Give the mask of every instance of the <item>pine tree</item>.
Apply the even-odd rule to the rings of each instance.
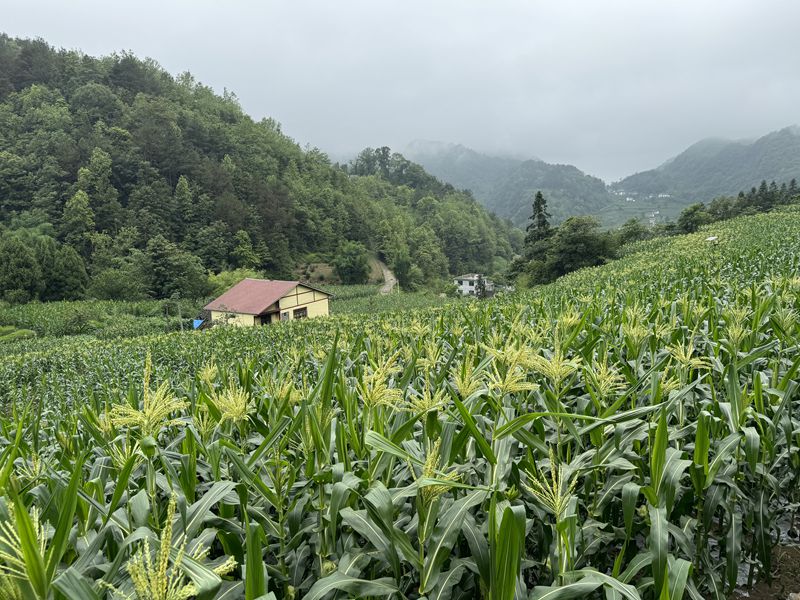
[[[537,191],[532,206],[532,213],[529,224],[526,229],[527,232],[524,245],[529,246],[536,242],[551,236],[552,230],[549,221],[550,215],[547,209],[547,202],[541,191]]]

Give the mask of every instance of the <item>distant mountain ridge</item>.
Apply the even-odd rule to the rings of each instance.
[[[739,140],[707,139],[694,144],[681,153],[654,169],[634,174],[612,185],[613,189],[635,196],[669,194],[678,205],[699,201],[707,201],[722,195],[732,195],[758,185],[761,180],[783,182],[800,177],[800,127],[794,125],[765,135],[754,140]]]
[[[614,201],[602,180],[584,173],[572,165],[549,164],[541,160],[483,154],[459,144],[418,140],[409,144],[403,154],[422,165],[427,171],[459,188],[470,190],[485,207],[499,216],[510,219],[516,226],[524,226],[530,216],[532,199],[536,191],[541,190],[547,198],[549,210],[556,222],[575,214],[597,214]]]
[[[510,219],[516,226],[524,227],[530,215],[533,196],[540,189],[547,199],[549,210],[556,223],[570,216],[586,214],[598,217],[604,226],[618,226],[628,219],[635,218],[654,223],[676,218],[683,208],[695,202],[707,202],[722,195],[731,196],[758,186],[762,180],[781,183],[800,178],[800,127],[793,125],[751,140],[731,140],[716,138],[701,140],[656,168],[634,174],[609,185],[571,165],[550,164],[540,160],[483,154],[459,144],[425,141],[414,141],[405,149],[405,155],[421,165],[432,174],[458,188],[471,190],[476,199],[498,216]]]

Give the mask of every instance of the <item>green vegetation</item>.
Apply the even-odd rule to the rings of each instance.
[[[508,223],[488,214],[471,196],[439,182],[417,165],[382,149],[373,163],[361,162],[350,169],[333,165],[319,149],[303,150],[271,119],[255,122],[243,113],[232,93],[217,96],[187,73],[174,78],[154,63],[126,54],[94,58],[75,51],[55,50],[40,40],[19,40],[0,35],[0,261],[9,267],[0,274],[0,299],[13,302],[91,297],[100,299],[199,298],[208,293],[207,273],[246,268],[284,279],[311,253],[334,255],[345,242],[359,243],[381,257],[397,272],[401,285],[410,289],[464,271],[502,272],[522,240]]]
[[[429,142],[414,142],[407,151],[411,159],[418,162],[433,175],[459,188],[471,190],[477,199],[489,210],[502,217],[508,218],[519,227],[524,227],[530,214],[530,199],[537,190],[541,190],[550,201],[550,207],[555,221],[560,222],[571,216],[585,214],[602,216],[603,225],[612,226],[621,224],[625,219],[619,218],[617,212],[625,206],[607,191],[605,183],[598,178],[588,175],[571,165],[548,164],[540,160],[524,160],[516,158],[491,156],[479,153],[460,145]]]
[[[547,201],[539,190],[534,197],[532,212],[525,239],[523,254],[511,265],[511,275],[515,277],[517,284],[526,287],[535,284],[551,282],[563,275],[579,269],[602,264],[615,258],[619,245],[653,235],[634,221],[629,223],[617,232],[601,231],[599,222],[591,216],[571,217],[555,228],[550,225]]]
[[[100,338],[134,337],[191,328],[191,320],[200,310],[194,302],[166,300],[160,301],[150,300],[133,302],[113,301],[87,301],[32,303],[22,305],[0,306],[0,327],[8,326],[32,331],[36,335],[47,340],[44,344],[53,344],[53,338],[65,336],[92,336]]]
[[[80,336],[80,340],[125,338],[192,329],[192,319],[201,313],[202,305],[194,300],[143,300],[130,302],[89,300],[0,305],[0,342],[22,340],[25,348],[58,348],[60,343],[53,339],[68,336]],[[334,295],[330,307],[332,314],[372,314],[432,307],[454,302],[454,298],[444,298],[432,291],[396,292],[386,295],[379,293],[381,285],[335,285],[325,284],[322,289]],[[220,293],[246,277],[261,277],[260,273],[244,270],[223,272],[208,279]],[[6,346],[6,350],[12,354],[23,346]],[[38,337],[33,343],[27,338]]]
[[[800,210],[786,209],[717,223],[690,235],[658,238],[627,245],[622,258],[604,266],[578,271],[528,293],[413,311],[336,316],[252,329],[224,328],[110,341],[63,338],[45,348],[27,340],[0,346],[0,390],[7,408],[0,419],[1,582],[10,598],[112,598],[112,588],[133,598],[149,598],[142,585],[149,579],[202,598],[263,597],[316,599],[330,597],[476,597],[511,600],[517,588],[527,598],[725,599],[736,586],[771,574],[771,552],[800,500],[800,277]]]
[[[22,339],[30,338],[36,336],[36,331],[25,329],[21,329],[11,326],[0,326],[0,343],[5,343]]]
[[[657,168],[627,177],[614,186],[640,198],[650,195],[671,194],[670,201],[677,210],[692,202],[708,201],[719,196],[735,195],[739,190],[747,190],[762,180],[788,181],[800,177],[800,130],[796,127],[789,127],[766,135],[754,141],[734,141],[713,139],[701,141]]]
[[[754,141],[703,140],[657,168],[632,175],[610,185],[610,192],[601,180],[585,174],[572,165],[552,165],[541,161],[484,155],[459,145],[430,142],[414,142],[407,150],[408,155],[437,177],[459,188],[469,189],[485,207],[522,228],[528,221],[531,196],[540,189],[548,199],[554,222],[559,223],[572,216],[589,215],[596,217],[603,227],[618,227],[630,219],[648,219],[655,213],[658,224],[676,219],[681,210],[693,203],[708,202],[717,197],[734,195],[741,190],[748,190],[762,180],[784,182],[800,177],[800,128],[790,127],[766,135]]]
[[[339,248],[333,261],[334,268],[337,276],[343,284],[363,284],[367,282],[371,270],[369,262],[369,253],[363,245],[357,242],[352,242],[346,241]]]
[[[779,207],[800,202],[800,191],[794,178],[788,185],[762,182],[758,188],[753,187],[748,193],[740,192],[737,197],[718,197],[708,205],[698,203],[688,206],[679,214],[676,222],[669,222],[653,227],[645,227],[638,219],[631,219],[614,231],[602,231],[598,220],[590,216],[571,217],[555,228],[551,227],[547,200],[539,190],[535,195],[522,253],[511,265],[510,274],[521,287],[550,282],[565,274],[585,267],[601,265],[617,257],[626,244],[652,238],[694,232],[704,225],[738,216],[770,211]]]

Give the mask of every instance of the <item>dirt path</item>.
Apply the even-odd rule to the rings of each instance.
[[[388,294],[393,291],[397,284],[397,279],[393,273],[384,262],[378,261],[383,277],[384,283],[381,288],[380,291],[381,294]]]

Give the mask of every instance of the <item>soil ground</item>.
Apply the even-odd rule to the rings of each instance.
[[[761,581],[751,590],[742,589],[737,591],[732,598],[747,598],[751,600],[787,600],[791,594],[800,594],[800,547],[794,546],[778,546],[773,552],[773,576],[771,586]]]

